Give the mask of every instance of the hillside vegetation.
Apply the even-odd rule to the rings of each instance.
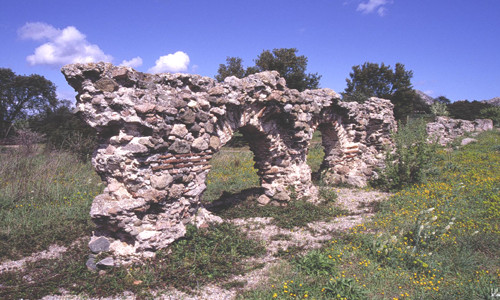
[[[375,207],[376,214],[372,219],[349,230],[332,232],[335,237],[318,249],[310,250],[291,248],[278,252],[279,263],[269,270],[269,276],[249,291],[245,290],[246,283],[229,279],[235,274],[243,274],[263,267],[262,263],[254,263],[264,254],[266,245],[245,235],[239,227],[228,223],[203,230],[189,227],[187,236],[173,244],[168,251],[160,251],[156,259],[146,260],[145,264],[114,268],[98,273],[88,271],[84,265],[89,253],[86,247],[92,227],[88,213],[92,199],[103,187],[88,163],[82,163],[71,154],[60,152],[30,154],[4,149],[0,155],[0,262],[19,258],[47,248],[51,244],[56,243],[69,248],[61,256],[27,263],[24,269],[0,270],[0,299],[39,298],[49,294],[60,294],[62,290],[81,296],[108,296],[130,291],[140,298],[147,298],[173,287],[191,293],[198,291],[207,283],[222,283],[223,288],[237,291],[237,297],[244,299],[288,299],[293,298],[338,299],[487,299],[500,285],[500,141],[500,132],[490,131],[477,136],[478,142],[450,151],[437,147],[432,154],[434,158],[433,170],[427,174],[421,183],[404,185],[389,199]],[[335,190],[330,187],[321,187],[324,204],[314,208],[297,200],[292,209],[260,208],[255,205],[255,198],[250,192],[238,209],[241,217],[269,217],[279,220],[272,224],[293,230],[310,230],[304,225],[317,219],[332,223],[342,212],[335,209]],[[214,200],[225,191],[237,192],[258,187],[249,151],[224,152],[211,161],[214,167],[209,176],[209,201]],[[310,152],[310,158],[317,166],[322,150],[317,147]]]

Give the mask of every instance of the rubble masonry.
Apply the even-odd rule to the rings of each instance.
[[[258,73],[242,79],[230,77],[220,84],[208,77],[185,74],[147,74],[138,72],[128,67],[119,67],[106,63],[66,65],[62,71],[70,85],[78,92],[77,109],[81,117],[98,132],[100,146],[93,155],[92,164],[106,184],[104,192],[96,197],[91,207],[91,217],[99,227],[91,241],[106,239],[106,246],[115,256],[128,257],[152,256],[157,249],[164,248],[185,234],[185,224],[194,223],[200,226],[218,219],[200,206],[200,198],[206,187],[205,181],[210,168],[210,160],[231,138],[235,131],[242,132],[255,156],[255,164],[264,193],[259,199],[261,203],[287,204],[291,189],[298,197],[317,200],[317,189],[311,181],[311,170],[305,161],[314,131],[321,130],[325,156],[321,169],[324,180],[331,183],[345,183],[363,187],[383,161],[385,148],[392,145],[390,134],[396,128],[391,101],[371,97],[366,103],[342,102],[338,94],[329,89],[299,91],[287,88],[285,80],[275,71]]]

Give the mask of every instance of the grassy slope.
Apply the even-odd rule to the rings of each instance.
[[[76,157],[70,154],[58,152],[25,155],[17,151],[8,151],[0,154],[0,261],[9,258],[17,258],[46,249],[51,243],[68,244],[80,236],[88,234],[92,228],[88,213],[93,199],[103,188],[99,178],[92,169],[90,163],[84,164],[78,161]]]
[[[500,286],[500,181],[500,135],[497,131],[481,134],[478,143],[469,145],[451,153],[440,151],[440,174],[432,178],[426,183],[402,190],[384,204],[372,222],[359,226],[331,241],[330,245],[315,253],[311,252],[298,259],[285,262],[268,285],[243,295],[244,299],[307,297],[321,299],[488,299],[493,291]]]
[[[467,299],[490,294],[492,288],[499,287],[500,266],[498,262],[500,238],[499,224],[500,216],[500,135],[497,131],[480,135],[478,144],[472,144],[452,153],[440,152],[440,174],[424,184],[405,189],[384,204],[373,221],[341,234],[322,249],[312,251],[299,257],[284,257],[281,265],[274,269],[270,282],[253,291],[240,294],[242,299],[258,299],[302,297],[321,299],[343,298],[348,299]],[[129,290],[146,297],[151,289],[171,286],[191,288],[203,283],[221,279],[256,266],[242,265],[243,258],[262,254],[262,246],[249,240],[234,227],[223,225],[204,232],[190,229],[188,236],[173,245],[171,254],[160,253],[158,258],[141,266],[114,269],[101,276],[86,270],[84,265],[87,255],[84,241],[66,253],[62,258],[29,264],[26,271],[0,274],[0,298],[34,298],[57,292],[58,286],[75,293],[103,296]],[[1,155],[0,211],[1,257],[16,257],[25,248],[27,253],[44,248],[53,241],[68,245],[75,237],[89,232],[88,211],[91,199],[101,188],[88,165],[80,164],[65,154],[53,154],[45,157],[36,156],[25,161]],[[210,186],[214,198],[223,191],[250,188],[256,185],[250,154],[237,153],[217,161],[214,157]],[[244,182],[230,177],[240,175],[250,180]],[[28,283],[23,277],[29,273],[35,283]],[[301,216],[299,205],[293,214]],[[310,208],[303,206],[305,217]],[[281,219],[288,219],[282,213],[277,215]],[[301,217],[296,219],[300,223],[305,219]],[[273,213],[262,209],[266,215]]]

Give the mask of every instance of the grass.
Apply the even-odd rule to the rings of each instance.
[[[436,151],[437,172],[422,183],[404,188],[379,206],[376,214],[371,221],[336,235],[326,246],[309,252],[291,247],[277,254],[281,262],[273,268],[269,280],[250,291],[240,291],[239,299],[279,299],[300,298],[323,299],[491,299],[491,293],[500,287],[500,159],[500,132],[487,132],[476,137],[479,141],[452,152]],[[235,227],[226,224],[203,230],[189,227],[188,234],[169,248],[170,252],[159,252],[157,257],[143,264],[111,269],[100,275],[86,270],[84,263],[87,258],[86,240],[73,247],[60,258],[29,263],[26,270],[0,273],[0,299],[36,298],[58,293],[60,287],[74,294],[100,297],[119,294],[126,290],[134,292],[140,298],[153,298],[152,290],[173,287],[184,290],[194,290],[208,282],[223,282],[231,276],[258,267],[243,263],[247,258],[261,255],[264,250],[258,242],[250,240]],[[68,154],[56,153],[16,159],[2,154],[0,218],[2,257],[16,257],[26,244],[30,252],[46,247],[52,240],[67,245],[74,240],[59,233],[57,226],[65,226],[75,232],[64,231],[69,235],[86,235],[89,231],[88,208],[93,196],[100,188],[88,165],[76,163]],[[273,216],[277,225],[287,228],[300,227],[313,220],[328,219],[340,213],[334,209],[335,195],[328,186],[320,187],[322,196],[329,199],[319,206],[311,206],[307,202],[296,201],[285,207],[260,207],[255,205],[257,180],[250,152],[222,152],[212,160],[213,168],[209,175],[209,194],[215,201],[225,190],[235,194],[243,189],[249,191],[237,205],[224,207],[219,213],[228,217]],[[225,281],[227,288],[241,288],[245,281]],[[21,226],[15,222],[23,218],[35,218]],[[69,210],[68,198],[73,205],[82,205],[77,211]],[[34,207],[43,207],[45,213],[38,215]],[[4,221],[5,216],[13,213],[9,221]],[[18,183],[22,179],[30,189]],[[44,217],[49,212],[58,217]],[[53,160],[52,164],[52,168],[43,168]],[[36,196],[30,200],[31,189]],[[52,225],[37,226],[44,222]],[[28,173],[37,170],[33,176]]]
[[[325,155],[324,151],[324,147],[322,145],[321,140],[322,138],[321,133],[318,129],[314,134],[313,137],[311,141],[311,145],[309,149],[307,158],[307,162],[311,169],[312,173],[315,173],[320,171],[320,167],[323,161]]]
[[[253,153],[247,149],[223,148],[211,161],[212,169],[207,178],[207,189],[203,196],[203,202],[210,203],[216,200],[229,199],[231,203],[222,207],[217,207],[213,210],[222,217],[230,219],[237,218],[262,217],[273,217],[273,223],[280,227],[290,229],[294,227],[302,227],[313,221],[329,219],[346,213],[333,205],[336,195],[332,188],[324,185],[319,187],[320,197],[324,200],[321,205],[315,205],[306,201],[298,200],[292,201],[287,207],[259,206],[256,201],[257,197],[263,192],[259,189],[259,178],[253,164]],[[323,148],[320,143],[321,135],[315,134],[314,143],[308,154],[308,163],[313,171],[318,171],[324,156]]]
[[[103,187],[90,165],[79,162],[75,156],[68,153],[59,152],[24,155],[5,150],[0,156],[0,235],[0,251],[2,260],[19,258],[47,248],[54,243],[71,247],[60,259],[46,259],[27,264],[25,270],[0,273],[0,299],[39,298],[49,294],[58,294],[61,288],[73,294],[84,294],[90,296],[109,296],[129,290],[140,296],[149,297],[151,289],[172,286],[182,289],[191,289],[208,282],[222,280],[231,275],[241,273],[256,266],[246,266],[243,262],[245,257],[254,257],[264,253],[264,248],[257,242],[250,240],[234,226],[225,224],[204,230],[198,230],[191,226],[184,238],[177,241],[168,248],[169,253],[160,251],[155,259],[138,266],[114,268],[102,275],[86,270],[85,263],[88,257],[88,237],[93,227],[89,214],[91,202]],[[70,246],[78,237],[83,237],[77,245]]]
[[[26,270],[18,272],[9,272],[0,274],[0,298],[5,299],[34,298],[40,298],[48,294],[59,294],[61,288],[73,294],[104,297],[118,294],[124,291],[132,291],[140,298],[144,297],[149,298],[153,296],[152,291],[162,288],[174,287],[188,291],[208,282],[220,281],[234,274],[240,274],[250,268],[243,263],[243,258],[258,256],[266,251],[258,242],[247,239],[238,229],[228,223],[202,230],[189,226],[185,237],[173,243],[167,252],[159,251],[156,258],[148,260],[142,265],[123,266],[107,270],[104,275],[87,270],[85,263],[88,254],[85,245],[89,240],[83,241],[81,245],[76,245],[66,252],[61,259],[43,260],[28,264]],[[27,282],[27,275],[33,280]]]
[[[319,187],[320,196],[324,201],[319,205],[315,205],[303,200],[291,201],[287,207],[259,206],[256,200],[262,191],[260,190],[257,172],[253,165],[253,154],[249,150],[229,148],[223,148],[211,161],[212,169],[207,178],[207,189],[203,196],[203,202],[208,203],[221,199],[234,200],[228,205],[214,208],[215,212],[222,217],[230,219],[256,217],[273,217],[273,223],[280,227],[290,229],[296,227],[302,227],[313,221],[329,219],[346,213],[333,205],[336,198],[336,194],[333,188],[323,185]],[[320,135],[316,134],[314,140],[315,144],[308,153],[308,161],[313,171],[318,171],[324,154],[323,147],[319,143]]]
[[[204,192],[202,202],[209,203],[220,198],[223,193],[237,193],[245,189],[260,187],[259,180],[256,169],[254,167],[253,154],[251,151],[234,148],[223,148],[223,150],[214,155],[211,161],[210,161],[212,168],[207,177],[207,190]]]
[[[230,146],[243,146],[239,148],[235,148],[227,146],[222,148],[220,152],[216,153],[210,162],[212,169],[207,176],[207,188],[203,195],[202,203],[210,203],[219,199],[224,193],[235,194],[245,190],[260,187],[259,178],[257,171],[254,167],[254,155],[248,148],[241,134],[237,134],[233,139]],[[307,160],[312,172],[318,172],[324,156],[323,146],[321,144],[321,135],[319,131],[316,131],[312,140],[312,145],[307,156]]]
[[[251,197],[235,205],[222,208],[215,213],[226,219],[240,218],[261,217],[269,217],[273,218],[272,223],[282,228],[288,229],[292,229],[295,227],[304,227],[309,223],[314,221],[330,219],[345,213],[345,211],[341,210],[334,206],[332,202],[327,202],[325,201],[320,204],[316,205],[303,200],[298,200],[292,201],[286,206],[282,207],[266,205],[268,206],[259,206],[255,200],[256,199]]]
[[[69,244],[78,237],[89,233],[93,227],[88,215],[92,200],[103,188],[99,178],[95,173],[89,163],[80,163],[76,157],[70,154],[61,152],[45,153],[26,155],[13,150],[8,150],[0,155],[0,260],[11,258],[18,258],[45,249],[51,244]]]
[[[268,283],[255,290],[243,293],[241,299],[292,298],[343,299],[493,299],[492,293],[500,287],[500,229],[500,153],[499,148],[500,136],[499,132],[486,132],[477,137],[479,141],[451,153],[442,150],[437,153],[439,172],[423,183],[403,189],[381,205],[380,210],[372,221],[355,227],[332,240],[329,246],[307,253],[298,259],[293,257],[285,260],[281,269],[276,271]]]

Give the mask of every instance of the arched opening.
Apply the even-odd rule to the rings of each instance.
[[[247,142],[250,149],[254,156],[255,167],[260,178],[260,184],[270,183],[270,180],[272,180],[275,174],[269,171],[273,165],[279,163],[279,157],[275,157],[271,150],[273,145],[272,145],[270,137],[253,126],[247,125],[240,128],[239,129],[244,138]]]
[[[341,138],[345,136],[345,132],[339,120],[331,121],[331,119],[327,122],[323,122],[318,125],[317,126],[308,148],[307,163],[310,167],[312,180],[315,185],[338,183],[337,176],[334,176],[335,180],[332,181],[330,177],[334,174],[345,172],[346,173],[350,171],[343,166],[342,162],[345,157],[343,149],[345,143]]]
[[[320,177],[321,166],[323,162],[325,156],[325,152],[322,140],[322,134],[320,130],[316,130],[313,135],[307,153],[307,163],[311,169],[311,176],[314,184],[318,184]]]
[[[234,132],[232,138],[223,146],[219,150],[210,161],[211,169],[206,178],[206,182],[207,188],[201,198],[201,202],[208,207],[213,206],[227,205],[230,202],[236,202],[244,200],[250,197],[258,197],[263,191],[260,185],[261,181],[255,163],[255,153],[254,155],[255,146],[251,146],[253,140],[249,140],[250,130],[244,128]]]
[[[324,153],[324,157],[320,167],[319,172],[330,169],[336,165],[342,158],[343,154],[339,140],[337,121],[329,124],[325,123],[321,124],[317,127],[321,134],[321,142],[323,147]]]

